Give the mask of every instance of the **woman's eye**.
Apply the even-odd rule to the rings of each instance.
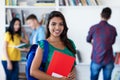
[[[58,24],[61,26],[63,26],[63,23]]]
[[[52,26],[55,26],[56,24],[57,23],[52,23]]]

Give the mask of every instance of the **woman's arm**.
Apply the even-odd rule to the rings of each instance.
[[[22,31],[24,35],[24,38],[21,38],[21,41],[27,44],[29,44],[28,35],[27,35],[25,30],[24,29],[23,27],[22,30]],[[29,48],[19,48],[20,51],[24,51],[28,52],[29,50]]]
[[[21,38],[21,41],[27,43],[28,44],[29,43],[28,36],[26,33],[25,29],[22,27],[22,31],[24,35],[24,38]]]
[[[49,75],[44,72],[39,70],[40,65],[42,60],[42,57],[43,53],[42,55],[43,51],[39,46],[36,52],[35,56],[32,63],[30,71],[30,75],[38,79],[39,80],[69,80],[65,77],[61,78],[56,78]]]
[[[7,69],[12,70],[13,67],[12,66],[11,60],[9,58],[7,49],[8,47],[8,42],[6,41],[4,41],[4,48],[3,46],[4,50],[3,48],[7,62]]]

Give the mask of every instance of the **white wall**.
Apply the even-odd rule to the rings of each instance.
[[[98,0],[101,1],[103,5],[115,6],[119,6],[120,5],[120,1],[118,0]]]
[[[76,45],[77,49],[79,49],[81,53],[82,58],[84,63],[90,63],[90,61],[92,46],[88,43],[86,41],[86,37],[88,33],[88,31],[91,26],[92,25],[98,23],[99,23],[100,19],[100,13],[104,6],[96,6],[98,7],[92,6],[90,7],[88,6],[84,7],[80,7],[72,8],[68,8],[62,9],[63,14],[64,13],[69,29],[69,34],[68,34],[71,39],[73,39]],[[113,12],[110,21],[109,19],[109,23],[110,23],[116,27],[118,34],[116,42],[114,46],[114,52],[116,51],[120,51],[120,34],[119,36],[120,30],[120,11],[119,7],[111,7]]]
[[[3,16],[5,16],[4,11],[5,11],[4,8],[4,0],[0,0],[0,59],[1,59],[1,55],[3,52],[3,47],[2,49],[3,44],[4,30],[4,29],[5,25],[4,27],[5,20]],[[0,80],[5,80],[5,76],[2,65],[1,64],[1,60],[0,62]]]

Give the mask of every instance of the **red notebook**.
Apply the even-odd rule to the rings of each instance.
[[[53,73],[58,75],[67,76],[68,76],[69,72],[70,73],[75,61],[75,58],[66,54],[56,51],[55,50],[51,61],[48,67],[47,74],[51,75],[51,77]]]

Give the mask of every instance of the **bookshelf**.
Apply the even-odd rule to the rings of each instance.
[[[92,46],[86,42],[86,37],[88,33],[89,27],[94,24],[99,22],[100,20],[100,13],[102,9],[102,8],[107,6],[111,8],[113,12],[112,15],[111,20],[110,18],[109,22],[116,27],[118,35],[116,41],[115,45],[113,45],[114,51],[115,52],[119,52],[120,50],[119,46],[120,42],[120,35],[119,37],[120,29],[120,10],[120,1],[118,0],[98,0],[96,1],[100,1],[99,4],[89,2],[89,4],[85,5],[83,5],[83,3],[78,2],[78,4],[72,3],[69,6],[69,1],[81,1],[79,0],[55,0],[54,4],[50,5],[50,4],[48,5],[44,4],[46,5],[40,4],[35,6],[32,4],[35,4],[37,0],[15,0],[19,2],[14,5],[10,4],[4,5],[6,4],[4,4],[6,0],[2,0],[1,0],[2,6],[0,12],[4,14],[0,15],[0,18],[3,19],[3,23],[1,24],[0,25],[1,30],[2,30],[1,39],[0,41],[3,42],[3,40],[2,40],[4,37],[5,27],[9,25],[6,22],[6,10],[9,9],[14,12],[18,12],[21,16],[21,11],[23,10],[26,18],[29,14],[33,13],[37,16],[40,21],[41,19],[42,14],[52,12],[50,11],[56,10],[60,11],[64,14],[69,28],[68,35],[71,39],[75,42],[76,46],[77,49],[80,50],[80,53],[82,57],[83,64],[81,64],[79,65],[85,67],[83,66],[89,67],[90,62],[90,58],[91,54]],[[23,24],[23,27],[26,27],[26,29],[29,28],[26,24]],[[66,1],[67,6],[61,2],[65,1],[64,2]],[[93,0],[85,0],[87,1],[95,1]],[[23,64],[25,64],[24,61]],[[120,65],[116,66],[119,67],[119,66]],[[88,80],[90,79],[85,79]],[[10,0],[7,0],[8,1]],[[2,25],[2,28],[1,27]],[[1,50],[2,52],[2,49]]]

